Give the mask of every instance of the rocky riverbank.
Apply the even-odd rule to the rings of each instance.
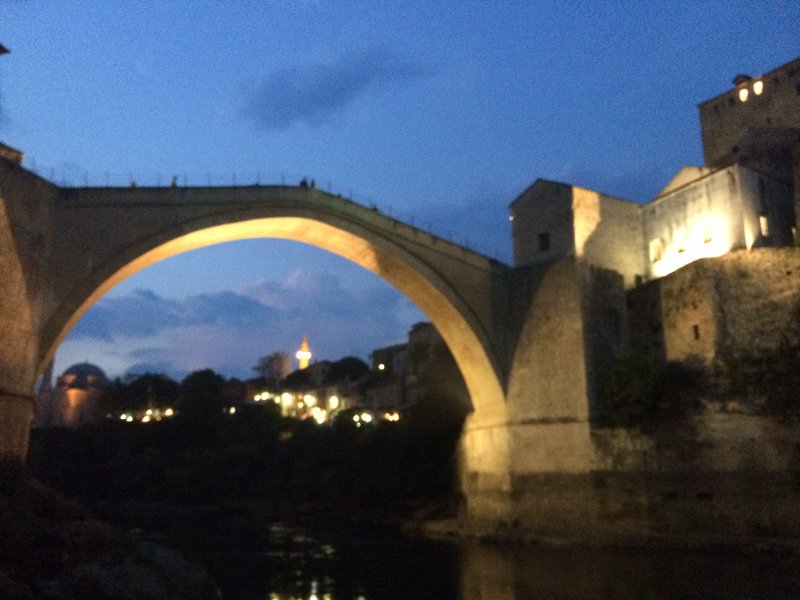
[[[217,599],[221,596],[209,575],[175,552],[92,518],[88,510],[32,479],[20,464],[0,460],[0,598],[61,600],[74,598],[103,600],[150,599]]]

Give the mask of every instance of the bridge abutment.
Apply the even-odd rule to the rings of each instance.
[[[0,431],[2,435],[0,439],[0,455],[10,455],[17,458],[24,459],[27,454],[31,426],[34,415],[34,397],[0,391]]]
[[[510,326],[516,337],[507,385],[505,422],[485,430],[471,423],[464,434],[462,485],[467,504],[467,526],[476,533],[529,536],[575,537],[597,520],[598,504],[592,482],[595,456],[589,419],[593,386],[592,375],[597,346],[606,338],[598,335],[593,313],[624,301],[621,279],[612,281],[574,258],[549,264],[519,269],[512,280]],[[597,294],[600,279],[603,293]]]
[[[42,308],[53,234],[53,211],[58,191],[55,187],[20,167],[18,161],[3,155],[0,159],[0,289],[0,328],[3,332],[0,347],[0,454],[9,454],[23,459],[27,454],[29,434],[34,412],[33,391],[36,373],[42,317]]]

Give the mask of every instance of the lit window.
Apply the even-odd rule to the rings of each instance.
[[[651,240],[649,244],[649,249],[650,259],[652,263],[656,263],[662,259],[663,249],[663,243],[660,238],[656,238]]]
[[[740,101],[744,103],[748,100],[749,95],[749,91],[747,88],[743,88],[739,90],[738,94]]]
[[[763,92],[763,81],[759,80],[760,81],[756,81],[753,85],[753,91],[755,95],[761,95]]]
[[[767,215],[763,214],[759,214],[759,222],[760,232],[763,237],[769,237],[769,227]]]

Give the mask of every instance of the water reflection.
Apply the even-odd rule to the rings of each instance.
[[[711,550],[582,548],[578,547],[531,547],[513,548],[472,544],[462,547],[460,555],[461,598],[473,600],[502,598],[512,600],[537,598],[560,599],[705,599],[787,599],[800,597],[800,573],[797,556],[779,552],[721,549]]]
[[[193,554],[207,565],[229,600],[398,600],[435,598],[441,600],[615,599],[743,599],[754,598],[793,599],[800,597],[800,563],[796,554],[786,552],[715,550],[663,550],[495,545],[472,543],[440,543],[405,540],[384,531],[363,528],[315,531],[281,525],[258,528],[227,526],[205,540],[204,549]]]

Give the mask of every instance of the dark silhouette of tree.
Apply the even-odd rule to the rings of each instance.
[[[224,378],[210,369],[203,369],[189,374],[181,383],[180,392],[179,409],[183,419],[199,423],[210,424],[215,424],[221,421],[223,416],[223,390]]]
[[[143,410],[147,408],[166,408],[175,406],[179,393],[179,384],[166,375],[155,373],[145,373],[127,381],[117,378],[105,388],[101,402],[104,412],[118,413]]]
[[[253,368],[266,385],[275,385],[283,379],[288,374],[290,362],[288,355],[284,352],[278,351],[265,356],[260,357]]]
[[[308,369],[299,369],[289,374],[283,381],[283,385],[287,388],[292,389],[303,389],[311,386],[311,382],[310,375]]]
[[[359,358],[349,356],[332,363],[326,377],[326,383],[337,383],[346,381],[350,382],[354,382],[362,378],[369,370],[369,366]]]

